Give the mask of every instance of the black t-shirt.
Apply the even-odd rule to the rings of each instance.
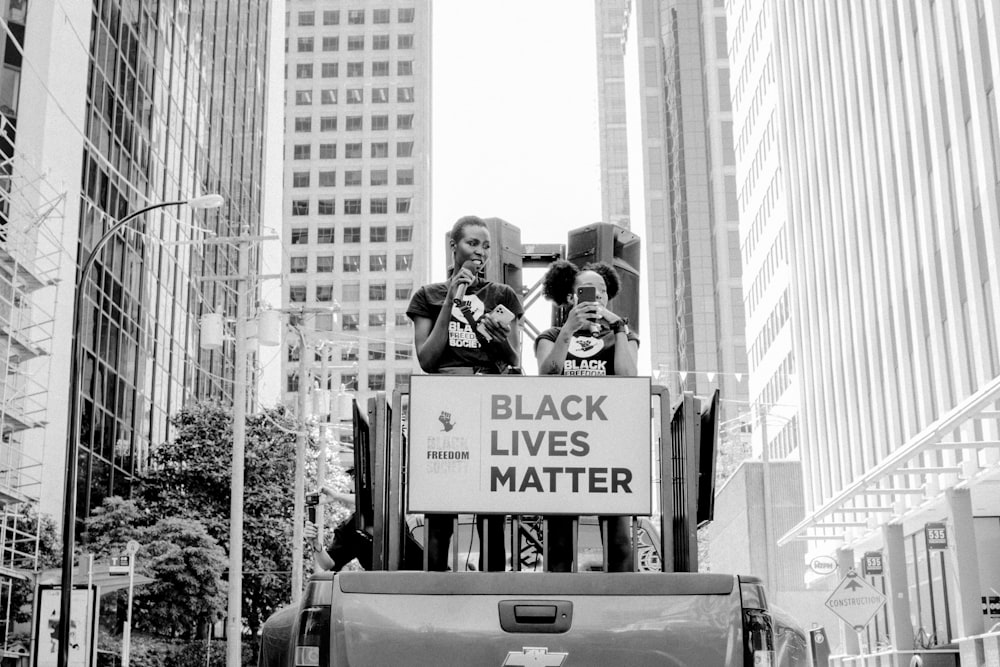
[[[452,305],[447,344],[438,365],[439,369],[463,367],[484,368],[496,367],[496,363],[481,346],[480,342],[465,316],[459,308]],[[523,306],[513,289],[507,285],[484,281],[478,281],[469,286],[463,300],[470,306],[473,321],[477,325],[485,314],[501,304],[505,306],[519,318],[523,315]],[[434,322],[437,318],[448,290],[448,283],[433,283],[421,287],[413,296],[406,311],[411,320],[424,316]]]
[[[563,368],[563,374],[569,376],[596,376],[615,375],[614,357],[616,336],[609,328],[603,328],[596,333],[586,330],[575,332],[570,340]],[[545,340],[555,342],[560,332],[560,327],[553,327],[540,334],[536,341]],[[638,336],[630,331],[628,335],[628,341],[639,342]]]

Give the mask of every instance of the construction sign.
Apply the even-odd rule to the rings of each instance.
[[[826,601],[826,606],[850,626],[859,631],[865,627],[886,602],[886,598],[883,594],[868,583],[852,569],[837,586]]]

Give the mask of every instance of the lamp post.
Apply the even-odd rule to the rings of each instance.
[[[76,286],[73,314],[73,339],[70,363],[69,415],[66,454],[63,514],[63,543],[61,580],[58,667],[68,667],[69,663],[72,589],[73,581],[73,556],[75,544],[75,523],[77,492],[77,468],[79,453],[80,387],[80,358],[82,354],[82,330],[85,287],[90,272],[100,252],[111,238],[131,221],[152,210],[173,206],[187,205],[196,210],[216,208],[224,203],[223,197],[217,194],[210,194],[187,200],[171,201],[150,205],[132,213],[113,224],[94,245],[82,266]]]

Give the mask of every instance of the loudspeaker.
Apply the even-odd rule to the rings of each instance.
[[[569,231],[566,258],[578,267],[594,262],[606,262],[615,268],[620,278],[620,291],[611,302],[611,310],[620,316],[628,318],[631,329],[636,330],[639,325],[639,284],[641,249],[640,237],[628,230],[610,223],[595,223]]]
[[[484,278],[492,282],[508,284],[521,298],[523,285],[522,271],[523,267],[521,236],[520,228],[499,218],[485,218],[484,220],[490,233],[491,241],[490,258],[485,267]],[[449,229],[445,236],[445,247],[449,276],[453,268]]]

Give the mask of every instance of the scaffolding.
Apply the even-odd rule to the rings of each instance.
[[[40,439],[25,440],[33,429],[44,428],[57,291],[54,287],[63,251],[56,234],[64,222],[65,193],[54,188],[43,174],[14,148],[14,127],[5,115],[0,114],[0,285],[0,431],[0,559],[0,647],[3,656],[21,656],[12,642],[13,623],[12,594],[18,580],[28,580],[39,570],[40,522],[32,509],[37,505],[42,487],[40,454],[30,447]]]

